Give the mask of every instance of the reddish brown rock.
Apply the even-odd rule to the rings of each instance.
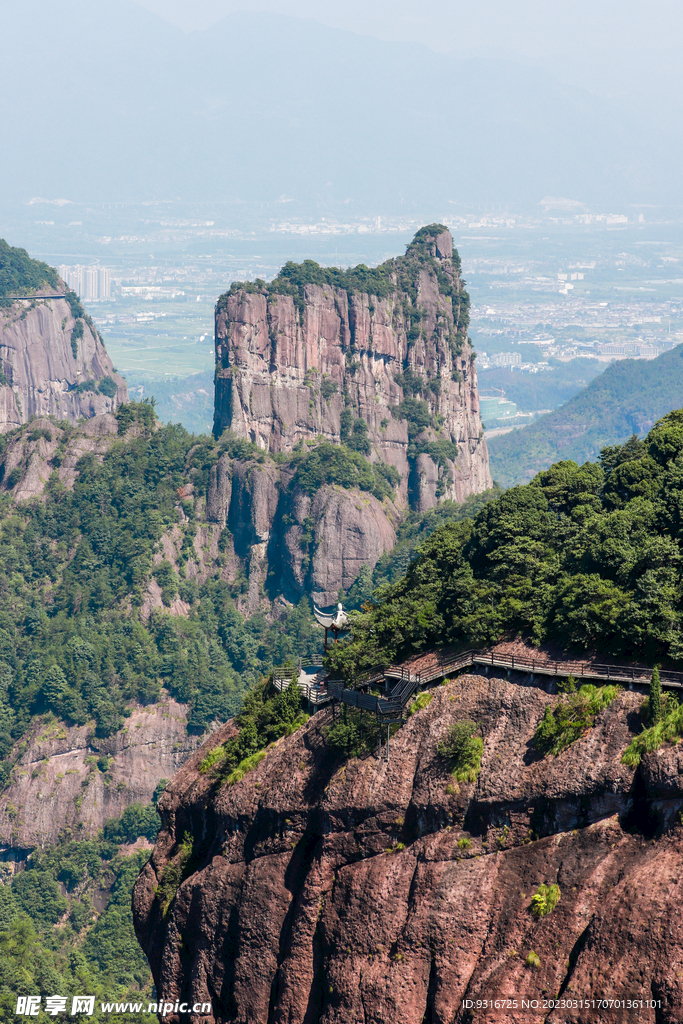
[[[125,381],[115,373],[111,360],[96,329],[81,318],[78,322],[84,330],[81,338],[75,339],[76,355],[72,351],[72,336],[77,323],[65,298],[15,301],[9,308],[0,310],[0,364],[8,384],[0,387],[0,432],[7,432],[27,422],[32,417],[52,417],[73,422],[111,412],[128,399]],[[118,386],[113,398],[98,393],[96,386],[104,377],[111,377]],[[77,391],[77,385],[92,381],[95,386],[92,390]]]
[[[271,452],[291,451],[298,442],[320,436],[337,443],[341,440],[341,415],[346,406],[367,423],[372,450],[370,457],[398,468],[402,481],[400,495],[404,504],[409,498],[408,424],[391,413],[406,395],[395,378],[408,369],[426,381],[424,395],[441,437],[455,444],[458,457],[442,457],[440,465],[428,455],[421,455],[418,476],[426,479],[416,484],[413,506],[423,511],[444,497],[460,501],[491,486],[487,452],[480,421],[476,369],[467,336],[458,332],[459,301],[440,291],[437,269],[457,297],[461,291],[459,264],[454,260],[451,235],[448,230],[423,243],[424,253],[432,261],[412,268],[414,297],[403,291],[394,272],[395,291],[383,298],[326,285],[306,284],[301,312],[290,295],[240,290],[220,298],[216,314],[216,372],[215,431],[218,436],[226,427]],[[410,312],[421,314],[419,334],[411,325]],[[426,443],[438,435],[428,429],[421,438]]]
[[[285,593],[297,595],[308,591],[315,602],[324,607],[335,604],[341,589],[348,590],[364,566],[374,567],[382,554],[391,550],[396,540],[395,527],[400,515],[389,501],[381,502],[371,494],[357,490],[348,490],[335,486],[323,486],[313,497],[298,491],[292,497],[290,518],[294,522],[284,530],[284,574],[281,587]]]
[[[165,827],[135,889],[133,915],[163,1000],[212,1001],[214,1024],[272,1022],[338,1024],[498,1021],[604,1022],[632,1020],[672,1024],[683,1019],[683,929],[676,909],[682,895],[683,831],[677,821],[683,799],[666,779],[678,766],[659,757],[658,792],[672,799],[656,808],[646,792],[642,774],[620,763],[641,696],[623,691],[584,737],[556,758],[536,759],[530,741],[547,704],[557,699],[540,689],[482,676],[465,676],[435,691],[431,704],[411,718],[391,741],[391,760],[334,761],[323,736],[328,714],[320,714],[290,738],[278,742],[259,767],[234,786],[219,785],[197,771],[199,752],[179,771],[162,800]],[[597,1007],[530,1015],[514,1009],[475,1013],[463,1007],[463,999],[559,997],[662,999],[662,1009],[643,1008],[635,1015],[618,1017]],[[452,722],[466,718],[480,722],[485,737],[482,770],[477,783],[455,787],[435,747]],[[164,920],[154,892],[186,831],[195,838],[188,872]],[[559,884],[562,899],[550,915],[538,921],[530,912],[531,897],[541,883]],[[532,950],[540,960],[536,969],[525,962]]]

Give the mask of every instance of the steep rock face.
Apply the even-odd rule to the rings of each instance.
[[[320,436],[337,443],[347,437],[353,419],[366,423],[372,458],[396,467],[402,478],[401,498],[420,510],[432,507],[441,498],[462,499],[492,486],[480,421],[476,369],[467,337],[467,297],[460,280],[459,261],[449,231],[422,229],[406,255],[368,273],[367,289],[332,272],[322,284],[290,276],[301,269],[312,278],[326,276],[321,267],[285,269],[271,285],[260,288],[235,286],[219,300],[216,312],[216,349],[217,359],[214,431],[218,437],[226,427],[270,452],[289,452],[298,442]],[[416,420],[396,409],[405,398],[424,403],[429,416]],[[425,449],[438,440],[450,443],[437,457]]]
[[[0,465],[0,490],[11,493],[16,502],[42,496],[50,476],[56,471],[58,479],[68,487],[72,487],[79,474],[78,463],[85,455],[92,455],[98,462],[102,461],[107,452],[118,436],[118,422],[111,413],[104,413],[86,421],[78,432],[70,433],[47,418],[35,418],[26,429],[12,437],[3,453]]]
[[[390,502],[380,502],[373,495],[357,490],[346,490],[339,487],[326,486],[319,489],[313,497],[299,491],[292,494],[288,521],[294,520],[284,531],[283,544],[284,556],[282,590],[286,593],[301,594],[309,591],[314,601],[325,608],[337,602],[341,588],[348,591],[364,566],[374,567],[382,554],[391,550],[396,541],[395,526],[399,518],[398,512]]]
[[[551,697],[542,690],[482,676],[464,676],[434,691],[434,699],[391,739],[391,761],[368,758],[343,764],[331,757],[322,731],[329,718],[321,713],[290,738],[278,742],[258,768],[232,788],[197,772],[200,752],[182,768],[161,800],[165,827],[133,893],[136,930],[151,963],[160,999],[212,1000],[215,1024],[266,1022],[346,1024],[351,1021],[462,1024],[473,1020],[462,999],[568,997],[662,999],[662,1009],[640,1008],[637,1020],[670,1024],[683,1018],[683,925],[674,910],[683,895],[683,831],[677,821],[682,804],[677,757],[654,753],[638,774],[620,762],[641,697],[623,691],[585,736],[555,758],[535,760],[529,743]],[[468,718],[483,725],[484,753],[479,781],[455,786],[435,747],[453,722]],[[187,830],[194,836],[192,857],[167,918],[163,917],[154,893],[168,863],[177,862],[180,841]],[[530,911],[531,896],[542,883],[559,885],[562,899],[550,916],[537,920]],[[571,1019],[588,1024],[614,1021],[612,1011],[593,1006],[571,1010]],[[528,1018],[504,1008],[485,1018],[511,1024]],[[566,1011],[546,1011],[542,1018],[555,1024],[568,1019]],[[532,950],[540,960],[535,970],[525,963]]]
[[[114,372],[111,360],[97,331],[86,316],[74,316],[66,298],[16,300],[10,307],[0,308],[0,361],[4,379],[0,387],[0,432],[7,432],[28,421],[31,416],[56,418],[73,422],[112,411],[128,399],[125,380]],[[110,378],[114,385],[104,386],[105,394],[98,390],[105,378]]]
[[[207,498],[207,517],[216,523],[228,527],[232,535],[235,554],[245,562],[249,580],[248,611],[257,609],[267,574],[271,573],[271,585],[292,601],[307,593],[318,603],[326,607],[337,601],[340,589],[348,590],[364,565],[373,569],[382,554],[391,550],[396,540],[395,528],[400,517],[398,509],[388,498],[381,502],[371,493],[329,485],[321,486],[313,496],[296,487],[290,490],[291,468],[234,460],[223,454],[211,470]]]
[[[198,739],[187,734],[187,708],[170,699],[163,703],[134,709],[124,728],[105,740],[92,734],[92,726],[66,726],[59,721],[35,717],[29,733],[22,742],[25,747],[13,770],[10,784],[0,796],[0,844],[24,849],[55,842],[65,834],[71,833],[80,838],[91,837],[110,818],[119,816],[133,802],[148,804],[160,779],[169,778],[197,747]]]

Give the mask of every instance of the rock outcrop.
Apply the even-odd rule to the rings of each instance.
[[[125,381],[116,373],[99,333],[77,302],[70,304],[66,297],[18,300],[0,309],[0,432],[7,432],[27,422],[32,417],[52,417],[73,422],[113,411],[128,398]]]
[[[359,438],[354,425],[360,420],[369,456],[396,468],[401,476],[400,498],[420,511],[432,507],[442,498],[460,501],[491,486],[487,452],[480,421],[476,368],[467,336],[467,297],[460,278],[460,262],[447,229],[435,224],[419,232],[405,255],[369,272],[364,266],[348,272],[325,270],[309,260],[300,267],[289,263],[271,284],[234,285],[218,302],[216,310],[216,381],[214,433],[218,436],[227,428],[272,453],[289,452],[300,442],[321,436],[333,442]]]
[[[69,727],[54,718],[34,717],[29,733],[22,740],[22,749],[13,769],[9,785],[0,796],[0,844],[25,850],[55,842],[66,836],[85,838],[93,836],[109,818],[118,818],[128,805],[135,802],[148,804],[160,779],[169,778],[197,747],[198,739],[187,734],[187,708],[171,699],[162,703],[135,708],[122,729],[106,739],[97,738],[91,725]]]
[[[260,765],[234,786],[220,785],[197,769],[206,747],[182,767],[160,801],[164,827],[133,894],[136,931],[151,964],[160,999],[213,1003],[212,1024],[385,1022],[463,1024],[478,1018],[511,1024],[532,1019],[520,1012],[520,999],[613,999],[662,1000],[657,1009],[644,1002],[632,1019],[670,1024],[683,1018],[683,925],[675,909],[683,896],[683,829],[678,821],[683,802],[678,749],[650,754],[637,771],[620,763],[643,697],[623,690],[584,736],[555,758],[537,759],[530,741],[547,705],[557,699],[540,688],[470,674],[435,689],[430,705],[411,717],[391,741],[391,760],[341,760],[332,754],[324,736],[329,714],[320,712],[303,729],[274,745]],[[452,723],[465,719],[481,723],[484,739],[482,770],[477,782],[455,785],[436,747]],[[570,1010],[548,1008],[537,1019],[588,1023],[616,1021],[612,1010],[586,1004]],[[552,913],[539,919],[531,911],[531,896],[541,884],[559,884],[561,899]],[[155,893],[168,865],[181,882],[165,917]],[[517,999],[518,1011],[505,1006],[475,1015],[462,1000]],[[180,845],[188,831],[193,838],[191,859]]]
[[[395,526],[400,518],[397,509],[388,501],[380,502],[373,495],[361,491],[326,486],[319,489],[313,497],[296,490],[290,499],[288,522],[282,537],[282,576],[280,585],[283,593],[295,595],[310,592],[315,602],[324,607],[335,604],[341,591],[347,591],[358,577],[363,567],[374,568],[382,554],[391,550],[396,541]]]
[[[0,491],[10,492],[17,502],[42,496],[53,472],[66,487],[72,487],[79,474],[79,464],[85,456],[90,456],[100,463],[118,436],[118,422],[111,413],[104,413],[87,420],[78,431],[66,431],[63,426],[46,418],[37,418],[10,439],[0,461]]]
[[[221,455],[210,471],[207,492],[195,494],[191,469],[182,489],[183,500],[192,499],[198,526],[193,545],[194,554],[187,564],[187,576],[200,582],[219,572],[230,581],[241,571],[248,577],[248,591],[239,605],[248,615],[260,608],[267,610],[270,600],[280,594],[292,602],[308,593],[323,607],[335,603],[341,590],[348,590],[364,566],[374,568],[380,556],[393,548],[401,510],[386,497],[382,502],[369,492],[325,484],[313,496],[292,485],[292,470],[268,460],[263,463]],[[18,502],[41,497],[53,473],[65,487],[72,487],[88,458],[101,464],[112,445],[121,438],[117,418],[108,412],[85,421],[77,430],[69,430],[46,418],[36,418],[12,436],[0,458],[0,493],[10,494]],[[180,500],[177,509],[179,523],[163,536],[155,563],[166,559],[179,568],[185,521]],[[154,608],[163,607],[159,586],[151,579],[140,613],[145,621]],[[187,614],[189,606],[176,597],[170,608],[171,614]],[[218,545],[223,529],[225,533],[222,558]]]

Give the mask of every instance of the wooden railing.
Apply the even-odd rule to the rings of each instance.
[[[281,692],[288,687],[293,679],[297,679],[299,674],[299,668],[296,666],[281,666],[273,668],[273,683],[276,689]]]
[[[310,683],[302,683],[299,678],[301,665],[274,668],[273,679],[276,689],[282,692],[295,678],[303,695],[315,707],[336,701],[376,714],[382,719],[400,718],[415,691],[431,682],[475,665],[496,667],[538,675],[567,677],[571,675],[578,680],[623,683],[648,684],[651,677],[651,668],[642,665],[624,666],[572,661],[555,661],[537,658],[532,655],[513,655],[491,650],[471,649],[456,653],[434,654],[419,672],[411,672],[409,666],[391,666],[386,669],[377,668],[357,677],[350,686],[342,680],[325,677],[324,670]],[[661,684],[666,687],[683,689],[683,672],[660,670]],[[366,692],[368,686],[386,680],[394,680],[393,690],[384,697]]]
[[[282,666],[273,668],[273,683],[276,689],[280,692],[288,688],[293,679],[296,682],[302,694],[311,705],[320,706],[330,702],[333,698],[327,689],[324,669],[319,673],[311,683],[301,681],[301,664],[297,666]]]
[[[530,656],[505,654],[494,650],[483,650],[471,649],[457,654],[437,655],[420,670],[419,679],[421,685],[473,665],[499,667],[536,674],[565,677],[571,674],[576,679],[648,684],[653,670],[649,667],[640,665],[624,666],[572,661],[554,661]],[[683,673],[671,670],[660,670],[661,685],[673,688],[683,688]],[[398,666],[387,669],[386,675],[391,678],[401,678],[405,672],[405,667]]]

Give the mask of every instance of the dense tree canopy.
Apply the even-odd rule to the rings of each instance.
[[[57,288],[60,282],[57,272],[45,263],[31,258],[26,250],[9,246],[5,239],[0,239],[0,298],[12,295],[21,295],[32,294],[45,286],[51,290]]]
[[[0,1019],[14,1019],[18,995],[67,996],[69,1008],[74,995],[96,995],[94,1021],[109,1021],[110,1015],[100,1009],[101,1000],[140,1001],[145,1007],[153,998],[150,970],[135,937],[130,908],[133,885],[148,856],[145,851],[123,856],[115,842],[98,840],[70,841],[33,853],[24,870],[13,877],[7,875],[0,886]],[[131,1012],[117,1016],[121,1022],[147,1021],[152,1024],[156,1016]],[[107,901],[103,911],[97,912],[93,900],[96,891]],[[45,999],[37,1019],[44,1022],[55,1018],[44,1013]]]
[[[178,497],[189,478],[203,495],[210,467],[224,450],[231,451],[232,438],[219,445],[208,439],[199,443],[178,425],[155,429],[153,407],[129,405],[119,411],[120,440],[110,448],[102,465],[88,453],[78,463],[79,475],[72,490],[52,478],[45,499],[16,506],[8,493],[0,499],[0,758],[7,755],[35,713],[52,712],[72,723],[94,722],[98,736],[107,736],[122,725],[130,702],[154,702],[163,688],[190,707],[190,730],[202,733],[213,720],[225,721],[240,709],[243,695],[273,664],[316,655],[321,638],[305,598],[298,607],[278,608],[270,621],[261,611],[245,619],[236,604],[247,582],[242,575],[230,582],[221,578],[221,561],[202,584],[184,573],[198,526],[193,501]],[[153,560],[161,535],[176,526],[184,535],[179,565]],[[137,610],[152,577],[158,581],[165,605],[143,621]],[[166,607],[178,595],[191,607],[187,617],[169,615]],[[0,763],[0,784],[9,778],[12,760]],[[237,456],[251,454],[235,444]]]
[[[403,578],[375,590],[372,603],[353,615],[353,638],[335,648],[330,659],[347,673],[442,644],[487,645],[512,632],[526,635],[538,643],[554,638],[576,649],[587,648],[652,662],[683,660],[681,553],[683,537],[683,411],[675,411],[658,421],[644,441],[634,437],[623,445],[604,448],[599,464],[562,461],[541,473],[528,485],[515,487],[484,506],[475,519],[444,525],[429,536]]]

